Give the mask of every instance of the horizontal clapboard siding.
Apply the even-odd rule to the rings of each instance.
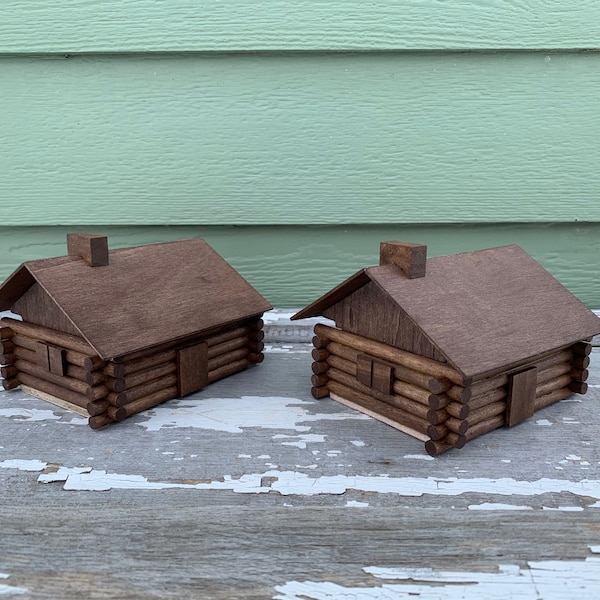
[[[401,238],[429,244],[430,256],[518,242],[591,307],[600,307],[600,219],[598,157],[600,130],[600,4],[592,1],[480,0],[266,1],[137,0],[92,2],[8,0],[1,7],[0,70],[0,274],[2,280],[24,260],[64,254],[64,237],[67,231],[90,230],[109,234],[112,247],[204,236],[276,306],[298,306],[307,303],[362,266],[376,262],[379,240]]]
[[[574,3],[563,0],[453,0],[377,0],[370,2],[359,0],[264,0],[255,2],[179,0],[158,2],[154,0],[105,0],[101,2],[58,0],[50,2],[10,0],[2,3],[2,35],[0,52],[23,53],[70,52],[254,51],[385,50],[436,50],[586,48],[598,47],[600,36],[600,5],[593,0],[586,0]]]
[[[136,56],[80,56],[68,59],[0,58],[1,107],[0,186],[4,225],[105,224],[333,224],[600,221],[598,147],[600,136],[600,54],[529,53],[464,54],[456,53]]]
[[[520,245],[584,302],[591,308],[600,308],[600,224],[566,224],[513,224],[345,226],[287,226],[205,227],[183,226],[155,227],[81,227],[109,236],[109,245],[114,248],[196,237],[203,237],[276,307],[301,307],[313,301],[359,269],[378,263],[380,240],[401,239],[428,244],[428,256],[437,256],[515,243]],[[66,254],[65,237],[72,227],[58,227],[0,227],[0,281],[4,279],[23,261]]]

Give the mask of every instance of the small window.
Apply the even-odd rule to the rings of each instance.
[[[61,376],[64,376],[66,372],[66,350],[63,348],[42,342],[38,342],[36,349],[36,363],[43,368],[53,374]]]
[[[390,395],[393,391],[394,375],[394,366],[378,359],[373,358],[367,355],[362,354],[357,356],[357,380],[364,385],[384,394]]]

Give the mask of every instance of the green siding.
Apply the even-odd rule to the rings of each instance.
[[[578,54],[516,53],[476,54],[446,53],[353,54],[89,56],[68,59],[0,58],[0,126],[5,142],[0,146],[2,217],[6,225],[93,224],[312,224],[600,221],[598,153],[600,134],[600,53]]]
[[[0,8],[0,277],[4,278],[23,260],[63,254],[66,231],[89,230],[109,233],[113,247],[203,235],[276,306],[302,306],[363,265],[376,263],[379,240],[399,238],[428,243],[431,256],[518,242],[591,307],[600,308],[600,175],[598,169],[600,124],[600,3],[538,0],[374,0],[265,0],[251,3],[228,0],[35,1],[8,0]]]
[[[600,308],[600,224],[498,224],[492,225],[333,226],[288,226],[204,227],[182,226],[158,227],[106,227],[80,228],[109,236],[109,245],[113,248],[202,236],[241,272],[275,307],[300,307],[314,300],[360,268],[378,263],[379,242],[388,239],[403,239],[427,244],[429,257],[515,243],[527,250],[561,282],[591,308]],[[72,227],[0,227],[0,280],[4,280],[22,261],[66,254],[66,233],[73,231]]]
[[[339,50],[499,49],[596,48],[600,39],[600,5],[594,0],[426,0],[259,0],[253,2],[237,0],[127,0],[80,1],[64,0],[6,0],[1,4],[2,34],[0,52],[91,52],[172,51]]]

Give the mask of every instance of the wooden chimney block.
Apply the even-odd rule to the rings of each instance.
[[[69,256],[83,259],[91,267],[106,266],[109,264],[108,246],[108,240],[106,236],[84,233],[67,234],[67,247]]]
[[[391,264],[400,268],[409,279],[412,279],[425,277],[426,272],[427,250],[427,246],[415,243],[396,241],[389,241],[380,243],[380,265]]]

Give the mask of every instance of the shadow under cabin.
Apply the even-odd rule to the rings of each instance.
[[[198,391],[215,381],[263,361],[263,313],[273,308],[242,276],[201,238],[111,250],[106,237],[90,234],[69,234],[67,241],[68,255],[25,262],[0,286],[0,311],[10,310],[23,319],[3,318],[0,322],[0,360],[4,389],[20,387],[27,393],[89,417],[89,425],[95,429],[155,406],[162,402]]]
[[[315,398],[330,397],[389,424],[425,442],[426,451],[433,457],[452,448],[462,448],[467,442],[494,429],[519,424],[540,409],[576,393],[586,393],[591,338],[600,332],[600,319],[520,247],[513,245],[428,259],[425,245],[395,241],[380,243],[380,265],[362,269],[293,316],[292,320],[320,316],[333,320],[336,328],[317,323],[313,340],[312,393]]]

